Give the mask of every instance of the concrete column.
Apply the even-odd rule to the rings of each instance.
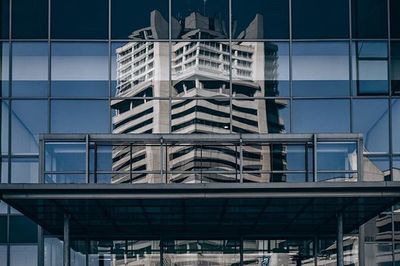
[[[337,266],[344,266],[343,244],[343,216],[341,212],[338,212],[337,215]]]
[[[64,217],[64,238],[63,257],[63,262],[64,266],[70,266],[70,227],[69,229],[70,223],[70,219],[69,215],[65,214]]]

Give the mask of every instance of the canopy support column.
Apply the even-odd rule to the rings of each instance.
[[[344,264],[343,245],[343,214],[340,212],[338,212],[337,215],[337,266],[343,266]]]
[[[70,223],[70,216],[66,214],[64,216],[64,241],[63,256],[63,260],[64,266],[70,266],[70,227],[69,229]]]

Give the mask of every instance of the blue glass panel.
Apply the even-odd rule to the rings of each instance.
[[[52,43],[52,86],[51,96],[64,97],[107,97],[109,94],[109,88],[108,75],[109,77],[108,56],[109,52],[107,43]]]
[[[389,118],[388,101],[386,100],[366,100],[353,100],[353,133],[362,133],[364,137],[364,144],[366,151],[371,152],[387,152],[389,148],[389,125],[388,116]]]
[[[12,46],[12,95],[17,97],[36,96],[48,96],[48,58],[49,46],[47,43],[35,42],[14,42]]]
[[[348,100],[293,100],[292,123],[292,132],[297,133],[337,133],[350,132],[350,105]]]
[[[392,144],[393,152],[400,153],[400,99],[395,99],[391,101],[392,115],[392,119],[391,123],[392,129]]]
[[[28,265],[33,266],[37,266],[38,247],[35,245],[13,245],[11,246],[10,247],[10,266],[24,266]]]
[[[302,43],[304,42],[293,43],[292,73],[293,77],[293,83],[292,88],[293,92],[293,96],[344,96],[349,95],[349,88],[350,84],[349,79],[349,49],[347,43],[335,42],[318,43],[314,42]]]
[[[110,108],[108,100],[53,100],[51,103],[51,131],[54,133],[106,133],[110,132]]]
[[[38,183],[38,181],[39,163],[37,158],[16,158],[11,160],[11,183]]]
[[[13,154],[22,153],[30,153],[37,154],[39,151],[39,144],[38,135],[42,133],[48,133],[48,100],[16,100],[12,101],[11,124],[12,128],[11,141]]]
[[[48,39],[48,0],[12,0],[12,37],[20,39]]]
[[[0,82],[1,80],[0,87],[1,85],[0,92],[0,96],[5,97],[9,96],[9,65],[10,61],[9,54],[10,45],[9,44],[5,42],[1,42],[0,45],[0,58],[1,62],[0,66]]]
[[[8,101],[2,100],[4,101],[1,101],[1,128],[1,139],[0,143],[1,147],[1,153],[2,155],[6,155],[10,152],[8,151],[9,137],[9,116],[10,108],[9,101]]]

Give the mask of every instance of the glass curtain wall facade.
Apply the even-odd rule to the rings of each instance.
[[[1,0],[0,64],[1,90],[1,183],[39,183],[39,148],[38,135],[42,133],[111,133],[115,134],[158,133],[212,134],[225,133],[362,133],[364,137],[365,181],[400,181],[400,0],[150,0],[141,2],[129,0]],[[161,253],[165,265],[239,265],[240,257],[248,265],[269,265],[269,260],[278,260],[284,265],[330,265],[335,259],[335,245],[332,239],[277,240],[237,240],[179,240],[169,241],[117,240],[113,241],[77,240],[73,242],[72,265],[159,265]],[[0,202],[0,266],[36,265],[39,255],[38,240],[44,236],[45,265],[59,265],[62,261],[62,242],[55,236],[49,236],[17,211]],[[358,253],[364,254],[364,265],[400,265],[400,206],[395,206],[373,219],[345,239],[345,265],[359,264]],[[170,147],[168,153],[169,169],[168,181],[177,183],[220,182],[235,182],[237,152],[235,147]],[[285,160],[307,151],[305,147],[245,147],[243,155],[245,182],[305,182],[308,170],[301,165],[287,165]],[[97,183],[155,183],[159,177],[151,171],[159,171],[159,149],[151,146],[138,146],[133,151],[126,147],[105,148],[102,167],[113,173],[98,176]],[[80,183],[81,175],[47,175],[47,183]],[[75,167],[73,159],[66,154],[57,169],[66,170]],[[274,170],[302,170],[303,174],[269,175]],[[320,180],[331,181],[336,176],[321,174]],[[126,169],[137,171],[132,178],[123,173]],[[274,160],[265,160],[265,154],[274,154]],[[63,147],[55,147],[53,153],[63,152]],[[135,160],[126,160],[133,154]]]

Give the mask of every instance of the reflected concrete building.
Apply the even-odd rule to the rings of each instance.
[[[277,46],[270,43],[245,41],[249,38],[262,37],[262,16],[257,15],[245,31],[240,34],[243,41],[231,43],[222,41],[196,41],[202,38],[220,39],[226,36],[226,23],[216,18],[210,18],[194,12],[180,22],[172,18],[171,35],[186,40],[173,43],[171,57],[171,73],[169,73],[169,42],[149,42],[156,36],[164,36],[168,31],[168,24],[158,11],[152,11],[150,18],[151,26],[134,32],[130,36],[133,40],[117,49],[117,97],[136,97],[137,99],[121,99],[112,101],[112,107],[116,112],[113,118],[114,132],[118,134],[133,133],[161,133],[169,131],[169,123],[173,133],[198,133],[202,134],[235,132],[240,133],[283,133],[285,129],[278,110],[285,107],[285,101],[280,100],[260,101],[253,97],[277,96]],[[175,146],[168,148],[166,171],[171,173],[168,177],[170,182],[184,182],[188,183],[207,182],[238,182],[239,165],[235,163],[240,157],[239,151],[233,146],[222,145],[217,147]],[[129,169],[136,171],[145,171],[160,170],[160,148],[148,147],[134,147],[133,158],[129,158],[129,147],[114,148],[113,161],[114,172]],[[271,175],[266,173],[271,170],[271,159],[269,146],[244,147],[242,157],[246,173],[245,182],[270,182]],[[152,183],[160,179],[157,175],[135,173],[133,177],[125,175],[114,175],[113,183],[139,182]],[[285,151],[281,148],[281,156],[275,156],[274,160],[279,160],[283,171],[285,162]],[[170,107],[167,101],[152,100],[147,102],[146,97],[170,97]],[[285,176],[281,175],[277,177],[285,182]],[[171,74],[172,85],[168,83]],[[228,81],[232,75],[232,84]],[[169,122],[169,111],[171,111],[171,118]],[[232,96],[237,98],[231,101]],[[228,66],[232,63],[232,69]]]

